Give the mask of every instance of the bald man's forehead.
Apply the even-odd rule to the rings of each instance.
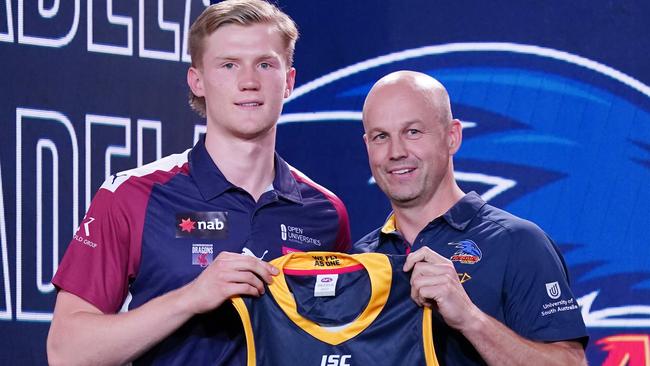
[[[420,72],[410,71],[397,71],[382,77],[375,85],[377,88],[383,85],[400,84],[408,85],[416,89],[440,89],[445,90],[444,86],[439,81],[428,75]]]
[[[390,116],[392,120],[415,119],[429,120],[430,119],[445,124],[452,120],[449,99],[444,88],[421,87],[421,84],[404,82],[403,77],[394,82],[390,80],[386,83],[376,84],[366,98],[363,108],[363,113],[364,127],[369,127],[367,126],[368,119],[378,120]]]
[[[413,80],[413,82],[404,82],[404,79],[401,79],[397,82],[377,83],[371,90],[366,99],[364,105],[364,110],[367,104],[372,103],[377,100],[381,103],[399,103],[403,99],[413,100],[426,105],[431,109],[449,108],[449,98],[444,88],[434,88],[429,84],[425,82],[420,83]]]

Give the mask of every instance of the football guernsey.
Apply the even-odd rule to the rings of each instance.
[[[272,186],[256,201],[244,190],[229,183],[207,153],[203,138],[191,150],[164,158],[153,163],[109,177],[98,191],[71,242],[52,282],[58,287],[85,299],[105,313],[114,313],[120,310],[128,294],[132,296],[128,308],[133,309],[154,298],[189,283],[223,251],[252,255],[267,261],[290,251],[324,250],[333,251],[348,251],[350,239],[347,213],[341,201],[330,192],[315,184],[276,155],[274,160],[275,176]],[[244,337],[239,318],[229,302],[212,312],[196,316],[140,358],[135,364],[221,365],[240,364],[244,358]]]
[[[438,365],[432,339],[431,309],[418,307],[410,296],[409,274],[402,271],[406,256],[388,256],[376,253],[355,255],[327,252],[312,252],[308,253],[292,253],[271,261],[281,271],[262,297],[237,297],[232,300],[242,319],[245,331],[248,359],[247,366],[264,365],[268,366],[285,365],[318,366],[405,365]]]
[[[558,249],[549,237],[536,225],[492,206],[483,201],[477,193],[471,192],[466,195],[447,212],[429,223],[417,236],[412,246],[413,251],[426,246],[452,261],[462,284],[469,297],[482,311],[498,320],[523,337],[536,341],[547,342],[574,340],[586,343],[588,338],[578,305],[569,286],[568,274],[565,263]],[[447,326],[442,319],[434,314],[434,342],[441,365],[485,365],[478,353],[462,334]],[[392,214],[383,227],[372,232],[354,245],[353,252],[378,252],[392,254],[403,254],[409,249],[409,245],[399,232]]]

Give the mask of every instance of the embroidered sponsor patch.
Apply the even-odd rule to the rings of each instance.
[[[214,252],[213,248],[213,244],[192,244],[192,265],[198,265],[202,267],[206,267],[212,263],[213,261]]]
[[[228,229],[227,212],[217,211],[213,212],[197,212],[177,213],[175,226],[176,238],[185,238],[224,239],[228,237]]]
[[[558,299],[561,295],[561,290],[558,282],[556,280],[555,282],[547,283],[545,284],[546,288],[547,295],[552,299]]]
[[[309,236],[302,227],[280,224],[280,237],[282,241],[287,241],[304,245],[309,245],[322,246],[321,240],[316,238]]]
[[[468,273],[464,272],[465,273],[457,273],[460,283],[462,284],[468,281],[472,278]]]

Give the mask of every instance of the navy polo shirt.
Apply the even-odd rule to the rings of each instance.
[[[346,209],[337,197],[286,163],[276,154],[274,161],[275,175],[272,186],[256,202],[250,194],[229,182],[220,171],[207,152],[202,138],[191,150],[166,157],[150,164],[109,177],[96,194],[87,213],[69,245],[52,282],[58,287],[79,296],[106,313],[119,311],[129,294],[132,298],[127,308],[133,309],[158,296],[189,283],[223,251],[247,254],[265,260],[270,260],[292,251],[348,251],[350,242],[349,224]],[[209,364],[214,365],[245,364],[243,332],[240,320],[231,305],[227,304],[212,312],[196,316],[140,358],[134,364]]]
[[[430,222],[417,236],[411,248],[396,228],[394,216],[390,216],[384,226],[368,234],[353,246],[353,252],[379,252],[389,254],[405,254],[409,249],[413,251],[426,246],[452,261],[464,288],[472,301],[484,312],[495,318],[523,337],[537,341],[549,342],[567,340],[578,340],[586,344],[587,335],[577,302],[570,289],[567,268],[561,253],[551,239],[536,225],[492,206],[483,201],[478,194],[472,192],[467,194],[446,213]],[[434,341],[437,354],[441,364],[454,365],[485,364],[473,347],[458,331],[447,326],[438,313],[434,318]]]

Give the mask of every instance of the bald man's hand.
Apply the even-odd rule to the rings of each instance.
[[[481,312],[470,299],[462,286],[452,262],[427,247],[423,247],[408,255],[403,268],[405,272],[412,271],[411,280],[411,298],[420,306],[427,306],[438,310],[447,324],[454,328],[462,331],[464,327],[470,326],[472,322]]]

